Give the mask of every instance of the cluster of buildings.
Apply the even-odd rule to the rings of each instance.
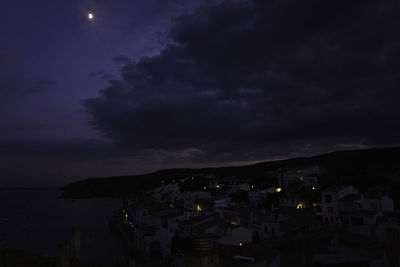
[[[249,180],[203,175],[176,178],[173,182],[163,183],[158,187],[130,198],[119,213],[120,224],[124,237],[132,247],[142,255],[143,264],[166,266],[266,266],[270,267],[291,266],[400,266],[400,214],[391,196],[383,190],[368,190],[363,192],[351,185],[337,185],[321,188],[319,181],[321,173],[318,164],[294,169],[279,169],[268,174],[275,179],[274,186],[261,186],[253,183]]]

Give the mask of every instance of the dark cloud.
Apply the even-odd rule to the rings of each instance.
[[[289,0],[269,1],[256,0],[252,1],[228,1],[215,5],[208,5],[178,18],[170,32],[172,42],[155,56],[142,58],[134,62],[126,61],[122,71],[123,80],[111,80],[108,87],[100,91],[99,97],[85,100],[84,104],[91,117],[91,125],[119,146],[135,150],[147,150],[183,151],[190,149],[197,152],[186,160],[251,160],[276,155],[317,152],[343,147],[374,146],[398,144],[400,140],[400,115],[398,104],[400,37],[397,33],[400,25],[400,4],[393,2],[359,1],[299,1]]]
[[[131,63],[132,61],[129,57],[122,55],[118,55],[120,56],[115,56],[114,55],[113,60],[116,64],[120,64],[123,65]]]
[[[115,78],[114,77],[114,75],[110,74],[108,74],[105,70],[102,70],[98,71],[89,73],[89,76],[93,78],[98,78],[103,80],[107,80]]]

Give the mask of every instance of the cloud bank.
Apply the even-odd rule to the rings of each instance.
[[[128,148],[133,151],[153,150],[180,151],[195,151],[191,160],[253,160],[278,155],[290,155],[309,150],[318,152],[352,146],[377,146],[398,144],[400,136],[400,114],[397,102],[399,95],[398,84],[400,42],[398,33],[400,6],[395,3],[381,3],[373,1],[253,1],[228,1],[214,5],[207,5],[177,18],[169,34],[172,41],[155,56],[142,58],[134,62],[120,56],[115,60],[123,65],[121,72],[122,79],[109,81],[109,86],[101,90],[98,97],[84,100],[84,105],[91,118],[90,124],[118,147]]]

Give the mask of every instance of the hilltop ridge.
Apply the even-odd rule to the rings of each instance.
[[[64,192],[62,197],[78,198],[93,197],[120,197],[147,190],[160,185],[162,183],[170,183],[183,178],[193,176],[199,176],[214,175],[219,178],[228,177],[235,177],[240,180],[244,179],[249,180],[253,183],[267,185],[273,183],[274,179],[270,173],[273,171],[284,168],[294,169],[315,164],[320,165],[324,170],[321,181],[321,186],[328,186],[332,184],[342,184],[346,183],[353,184],[362,188],[377,186],[384,186],[391,183],[393,188],[397,188],[400,183],[400,147],[390,147],[388,148],[377,148],[354,150],[337,151],[310,157],[303,157],[283,160],[269,161],[250,165],[231,167],[221,167],[194,169],[189,168],[169,169],[161,170],[146,174],[126,176],[91,178],[69,184],[62,188]]]

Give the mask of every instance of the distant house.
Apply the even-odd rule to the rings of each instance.
[[[248,194],[249,202],[250,206],[256,207],[260,207],[264,206],[265,202],[266,201],[268,197],[270,197],[275,194],[281,192],[282,188],[278,187],[270,187],[265,189],[253,190],[249,191]]]
[[[227,193],[233,193],[241,190],[244,191],[248,191],[252,188],[251,187],[247,182],[242,182],[244,183],[238,183],[230,184],[226,186],[227,188]]]
[[[261,208],[255,208],[237,207],[232,206],[225,208],[221,208],[219,211],[219,217],[226,220],[233,225],[246,225],[253,221],[253,220],[257,220],[259,218],[264,214],[265,210]]]
[[[249,222],[249,227],[250,229],[258,232],[259,234],[260,239],[266,239],[268,238],[282,236],[283,234],[280,230],[280,222],[287,219],[287,215],[280,214],[279,212],[275,212],[267,215],[262,216],[260,220],[253,220],[250,224]]]
[[[384,266],[385,260],[384,248],[377,245],[377,240],[374,238],[367,237],[345,231],[338,227],[329,227],[319,228],[296,234],[294,233],[286,238],[267,243],[269,247],[280,252],[281,256],[281,266]]]
[[[318,185],[318,177],[321,172],[319,164],[312,164],[312,165],[300,168],[289,168],[281,169],[270,174],[278,178],[278,185],[283,186],[288,186],[293,183],[298,183],[305,187],[314,187]]]
[[[229,234],[218,239],[219,244],[237,246],[241,246],[246,243],[251,243],[254,231],[250,229],[243,227],[239,226],[241,227],[237,227],[233,228]]]
[[[228,207],[231,203],[231,197],[229,197],[225,195],[221,195],[221,196],[216,197],[212,200],[213,210],[214,212],[218,212],[219,210],[219,209]]]
[[[290,207],[298,209],[301,209],[308,208],[310,205],[309,201],[302,195],[300,194],[292,194],[288,193],[280,197],[280,206],[283,207]]]
[[[368,194],[368,192],[365,196],[361,194],[361,198],[355,201],[358,205],[357,209],[364,210],[376,211],[387,212],[393,212],[394,210],[394,202],[392,198],[387,194]]]
[[[359,195],[350,195],[343,198],[339,201],[339,205],[341,216],[341,222],[345,224],[347,230],[358,234],[376,236],[381,240],[385,240],[386,229],[396,226],[400,214],[394,211],[394,207],[393,200],[386,194],[372,194],[368,193],[364,196],[363,194]]]
[[[185,192],[183,198],[184,210],[190,212],[202,211],[205,207],[205,203],[207,203],[212,200],[211,193],[209,192],[199,191],[195,191],[193,192]]]
[[[339,201],[345,197],[351,195],[358,195],[359,193],[358,189],[350,185],[344,185],[340,186],[332,186],[325,189],[321,191],[321,211],[324,223],[336,223],[340,222],[340,216]]]

